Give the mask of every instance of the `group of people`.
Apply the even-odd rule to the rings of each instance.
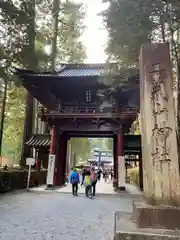
[[[71,172],[70,177],[70,182],[72,185],[72,192],[73,196],[78,196],[78,184],[85,185],[85,193],[86,197],[91,198],[95,196],[96,190],[96,185],[98,178],[98,174],[95,170],[94,168],[84,169],[83,168],[82,175],[82,179],[80,184],[80,177],[79,173],[76,168]]]
[[[103,169],[103,178],[105,181],[106,183],[108,180],[109,179],[113,180],[114,176],[114,174],[113,169]]]

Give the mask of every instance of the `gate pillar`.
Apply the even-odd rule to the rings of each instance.
[[[63,169],[62,176],[62,183],[65,184],[66,180],[67,171],[66,173],[67,166],[67,144],[68,140],[67,136],[64,136],[63,143],[64,147],[63,145],[63,163],[61,164],[63,164],[62,168],[63,166],[62,171]]]
[[[47,178],[46,183],[47,187],[53,187],[54,185],[54,175],[55,169],[56,155],[57,139],[57,128],[54,124],[52,127],[51,135],[51,139],[49,155],[48,166]]]
[[[118,172],[117,174],[118,170],[117,172],[118,167],[118,163],[117,148],[117,135],[115,135],[114,138],[113,148],[114,152],[113,151],[114,155],[114,179],[118,180]],[[116,189],[118,186],[118,182],[116,182],[115,185]]]
[[[143,169],[142,156],[142,152],[140,148],[139,157],[139,186],[141,191],[143,191]]]
[[[36,152],[36,170],[39,171],[41,170],[41,159],[39,155],[39,149],[37,149]]]
[[[123,191],[125,190],[125,167],[124,150],[124,137],[122,125],[121,127],[118,131],[117,136],[117,145],[118,167],[117,175],[118,183],[118,188]]]
[[[54,180],[55,186],[61,186],[62,184],[62,173],[63,175],[62,171],[63,157],[63,152],[64,148],[63,143],[63,135],[60,133],[58,137],[57,155],[56,158],[55,171],[55,175]]]

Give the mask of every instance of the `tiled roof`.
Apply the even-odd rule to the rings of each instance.
[[[51,140],[50,139],[50,135],[38,134],[40,135],[34,135],[26,142],[26,146],[27,145],[30,147],[36,147],[34,148],[40,147],[38,148],[43,147],[49,147],[50,145]]]
[[[57,74],[59,75],[57,76],[64,77],[78,77],[95,76],[99,76],[103,75],[104,71],[104,68],[86,68],[82,69],[65,69]]]
[[[105,71],[105,64],[61,64],[61,66],[54,72],[33,72],[21,69],[16,69],[17,76],[18,75],[22,75],[20,76],[27,75],[32,76],[32,75],[36,76],[51,77],[87,77],[98,76],[96,77],[103,75]]]

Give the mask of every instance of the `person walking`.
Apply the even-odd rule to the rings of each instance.
[[[87,170],[84,168],[82,171],[82,176],[81,187],[84,183],[84,182]]]
[[[91,186],[92,196],[95,196],[96,190],[97,177],[97,173],[96,173],[94,168],[92,168],[91,171]]]
[[[102,173],[101,169],[98,169],[97,174],[97,180],[100,181],[101,177],[101,173]]]
[[[91,189],[92,191],[91,187],[92,183],[91,176],[91,172],[89,170],[86,172],[85,181],[85,191],[86,197],[93,199],[92,198],[92,192]]]
[[[111,179],[112,181],[114,176],[113,169],[111,169],[111,170]]]
[[[104,177],[105,182],[107,182],[109,175],[108,170],[107,172],[107,168],[106,170],[105,168]]]
[[[72,183],[72,192],[73,196],[78,196],[78,190],[79,178],[79,174],[75,168],[71,175],[70,180],[71,185]]]

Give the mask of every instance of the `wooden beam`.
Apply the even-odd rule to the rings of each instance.
[[[33,88],[32,84],[26,83],[23,84],[23,85],[27,90],[27,91],[31,93],[33,97],[37,99],[43,106],[47,108],[52,109],[56,107],[57,103],[55,99],[48,91],[40,86],[39,87],[35,87],[35,85]],[[42,92],[44,92],[43,96],[42,93]]]

